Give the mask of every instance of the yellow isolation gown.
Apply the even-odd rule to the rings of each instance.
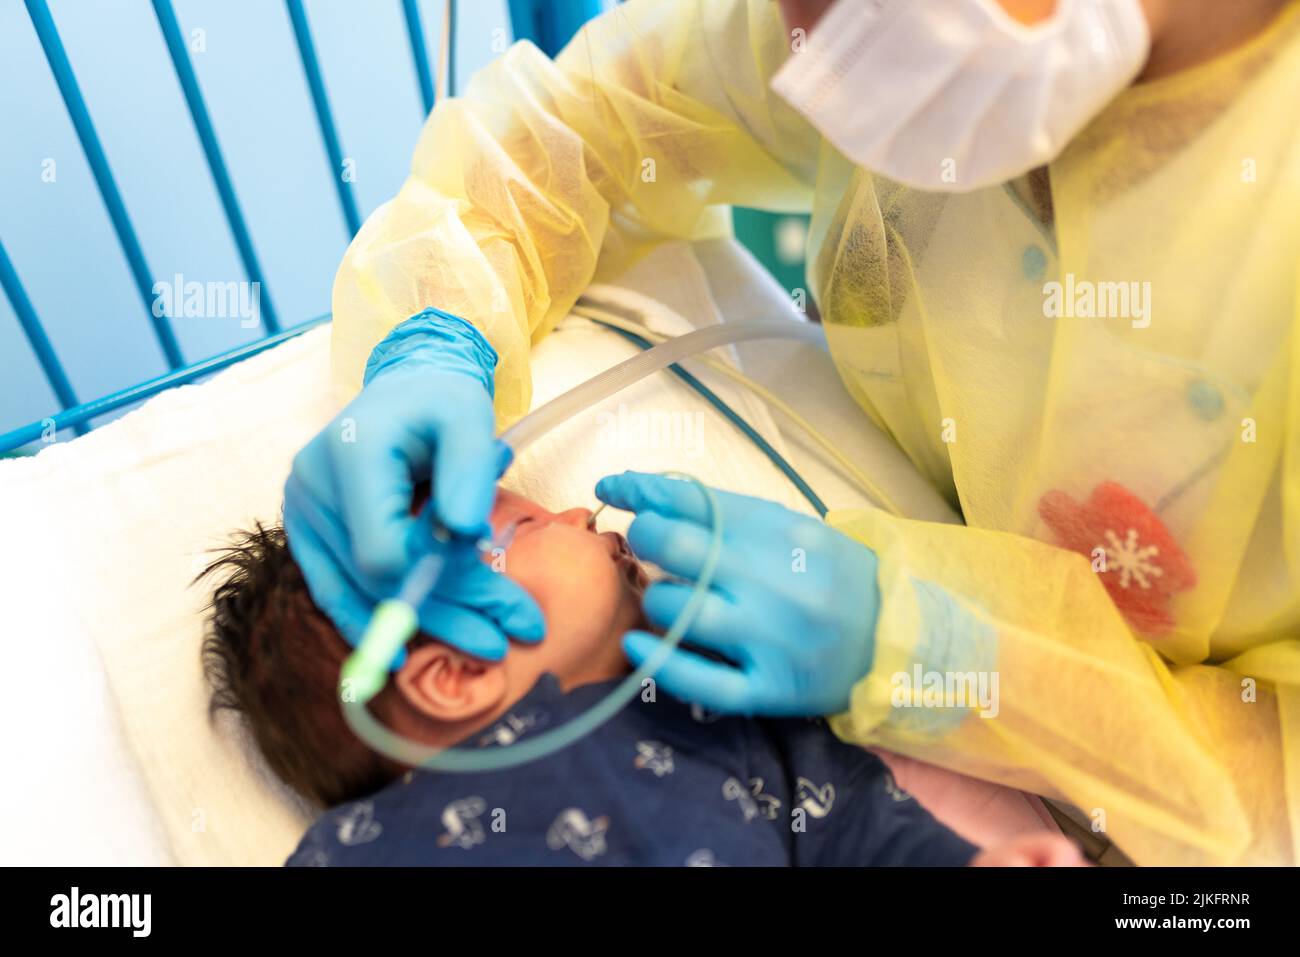
[[[917,522],[875,510],[831,513],[827,521],[878,551],[881,603],[875,664],[832,725],[840,736],[1074,803],[1138,863],[1295,863],[1300,853],[1300,128],[1300,2],[1291,2],[1261,35],[1204,66],[1125,90],[1050,166],[1015,183],[958,195],[917,193],[852,166],[768,87],[791,48],[777,5],[765,0],[634,0],[593,21],[554,62],[520,42],[430,114],[402,191],[372,215],[349,249],[333,290],[335,375],[357,388],[368,351],[395,325],[430,304],[473,320],[498,349],[497,414],[503,426],[528,411],[530,352],[590,282],[615,275],[657,242],[725,234],[730,204],[813,213],[807,271],[845,388],[964,515],[965,527]],[[907,708],[906,680],[961,673],[996,674],[997,709]]]

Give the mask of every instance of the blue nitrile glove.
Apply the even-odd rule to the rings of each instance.
[[[488,517],[495,498],[497,480],[510,462],[510,449],[496,439],[492,399],[496,351],[469,322],[441,310],[427,309],[396,327],[369,356],[361,393],[296,456],[285,490],[284,522],[289,544],[314,600],[353,646],[360,640],[377,602],[394,595],[416,558],[436,548],[449,549],[447,565],[435,594],[418,609],[421,630],[476,656],[498,660],[507,653],[507,635],[524,640],[541,640],[545,625],[539,606],[518,584],[481,562],[469,541],[491,532]],[[414,483],[432,476],[432,513],[461,539],[439,546],[428,527],[410,515]]]
[[[870,549],[814,519],[765,500],[715,491],[723,523],[723,548],[709,594],[683,640],[718,653],[736,664],[722,663],[676,648],[655,676],[660,686],[675,696],[716,711],[781,716],[830,714],[848,709],[851,687],[868,672],[873,660],[875,626],[879,601],[876,555]],[[650,586],[643,599],[646,616],[657,628],[668,629],[690,597],[712,540],[706,498],[694,483],[650,474],[629,472],[603,478],[596,486],[597,497],[612,506],[638,513],[627,534],[633,551],[680,581],[661,581]],[[660,638],[635,630],[624,637],[625,652],[638,665],[658,650]]]

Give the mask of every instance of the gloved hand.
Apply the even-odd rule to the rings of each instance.
[[[879,597],[876,555],[868,548],[816,520],[766,500],[715,491],[723,523],[723,549],[709,593],[684,640],[722,654],[735,665],[712,661],[678,647],[656,673],[656,681],[673,695],[717,711],[783,716],[828,714],[847,710],[851,687],[871,669]],[[634,553],[689,583],[658,581],[647,590],[643,604],[648,620],[666,630],[689,600],[712,539],[706,498],[693,483],[657,475],[629,472],[600,480],[595,494],[607,504],[638,513],[627,534]],[[626,654],[638,665],[658,650],[660,639],[646,632],[629,632],[623,641]]]
[[[436,593],[418,609],[421,630],[476,656],[497,660],[507,653],[507,636],[540,641],[546,627],[538,605],[520,586],[480,561],[469,541],[491,532],[488,520],[500,474],[509,463],[510,449],[496,440],[492,398],[496,351],[469,322],[439,310],[427,309],[398,326],[374,350],[367,364],[362,392],[296,456],[285,490],[284,522],[289,545],[315,601],[353,646],[360,640],[377,602],[394,594],[416,558],[436,548],[449,549],[448,562]],[[432,512],[451,531],[465,537],[440,546],[427,522],[418,523],[411,513],[413,483],[433,475]]]

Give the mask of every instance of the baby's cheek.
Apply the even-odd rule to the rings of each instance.
[[[618,570],[603,552],[599,555],[574,553],[569,561],[555,570],[554,593],[569,615],[594,637],[602,636],[608,633],[618,615],[622,593]]]
[[[611,629],[619,611],[623,592],[621,574],[598,538],[576,530],[555,528],[537,532],[525,541],[518,541],[505,554],[504,571],[530,593],[542,608],[548,622],[548,634],[598,633]]]

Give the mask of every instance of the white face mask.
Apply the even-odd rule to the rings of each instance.
[[[1030,28],[1015,21],[993,0],[838,0],[818,23],[802,52],[798,47],[772,81],[773,88],[851,160],[899,182],[925,190],[964,191],[1005,182],[1058,157],[1070,140],[1120,91],[1130,84],[1146,63],[1151,35],[1138,0],[1059,0],[1052,18]]]

